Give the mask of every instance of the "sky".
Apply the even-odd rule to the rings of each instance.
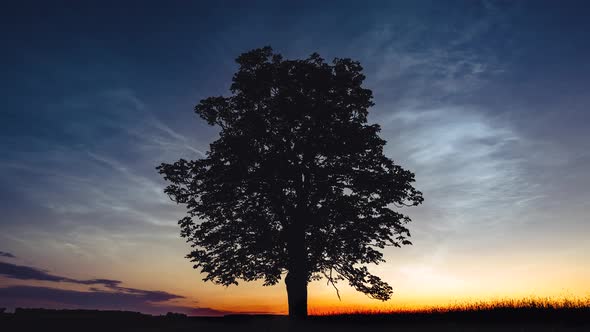
[[[325,280],[309,285],[310,312],[330,312],[362,308],[383,310],[444,305],[457,302],[533,296],[590,296],[590,222],[588,218],[590,195],[590,44],[588,40],[590,5],[583,1],[419,1],[284,1],[224,1],[198,2],[176,1],[21,1],[4,4],[0,15],[1,65],[0,155],[0,307],[92,308],[130,310],[156,314],[172,311],[196,315],[220,315],[231,312],[286,313],[287,305],[284,283],[265,288],[258,281],[227,287],[206,283],[185,257],[190,247],[180,237],[177,221],[185,212],[162,192],[166,184],[154,168],[162,162],[202,158],[220,129],[208,126],[193,113],[193,106],[207,96],[227,95],[238,54],[268,44],[288,58],[303,58],[316,51],[326,59],[350,57],[361,62],[375,103],[368,119],[381,125],[386,155],[416,174],[416,187],[424,193],[424,205],[402,211],[411,216],[412,246],[385,249],[386,263],[369,267],[395,289],[389,302],[375,301],[340,284],[341,301]]]

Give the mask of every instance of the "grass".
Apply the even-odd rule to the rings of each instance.
[[[461,302],[457,302],[444,306],[435,306],[420,308],[380,309],[347,309],[335,311],[331,311],[311,309],[309,315],[316,316],[378,315],[384,315],[431,314],[462,313],[491,312],[494,311],[586,311],[590,314],[590,295],[586,297],[530,297],[515,299],[511,298],[507,298],[484,301]]]
[[[245,332],[282,331],[327,332],[331,331],[346,332],[358,331],[379,332],[383,331],[416,332],[434,331],[439,332],[456,331],[549,332],[590,331],[590,296],[585,298],[564,297],[560,298],[540,298],[536,297],[457,303],[442,307],[434,307],[419,309],[379,310],[351,310],[344,312],[310,312],[311,316],[306,322],[290,321],[284,316],[257,316],[239,315],[232,317],[213,317],[152,316],[135,313],[58,311],[54,312],[25,311],[20,314],[4,315],[4,321],[0,320],[0,330],[5,326],[7,331],[33,331],[48,330],[71,331],[201,331],[240,331]]]

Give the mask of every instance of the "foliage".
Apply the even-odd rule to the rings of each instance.
[[[180,161],[159,165],[158,170],[170,184],[165,190],[171,199],[188,207],[187,216],[180,220],[181,233],[194,249],[187,255],[206,276],[204,280],[224,285],[238,284],[239,279],[247,281],[263,279],[265,285],[275,285],[286,271],[303,270],[308,281],[325,277],[333,284],[344,279],[357,290],[379,300],[389,300],[393,289],[378,277],[369,273],[366,264],[384,262],[380,248],[409,244],[408,216],[394,210],[395,207],[419,205],[423,200],[422,194],[413,187],[414,174],[397,165],[382,152],[386,141],[379,137],[380,125],[367,123],[368,109],[373,106],[371,90],[362,87],[364,77],[359,63],[348,59],[336,59],[327,64],[317,53],[304,60],[285,60],[268,46],[245,53],[236,59],[240,69],[234,74],[230,97],[212,97],[201,100],[195,108],[196,113],[209,124],[220,127],[220,137],[211,144],[205,159]]]

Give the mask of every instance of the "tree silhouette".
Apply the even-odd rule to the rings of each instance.
[[[285,273],[290,317],[307,317],[307,283],[325,277],[334,287],[339,280],[346,280],[355,289],[373,298],[385,301],[392,296],[392,288],[378,277],[369,273],[366,264],[384,262],[380,248],[409,244],[409,232],[405,225],[411,219],[391,208],[418,205],[423,201],[422,194],[413,187],[414,174],[397,165],[383,154],[384,140],[378,136],[380,125],[367,123],[368,110],[372,105],[372,92],[362,87],[364,77],[360,63],[347,59],[335,59],[330,65],[316,53],[304,60],[285,60],[268,46],[242,54],[236,59],[240,69],[234,74],[230,97],[211,97],[201,100],[194,111],[209,124],[220,126],[220,137],[212,143],[206,158],[190,161],[182,159],[172,164],[161,164],[157,169],[170,184],[165,191],[173,201],[187,206],[187,216],[180,220],[181,234],[193,248],[187,256],[206,276],[204,280],[223,285],[238,284],[238,279],[249,281],[264,279],[264,285],[276,285]]]

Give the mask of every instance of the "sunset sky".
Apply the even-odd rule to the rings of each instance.
[[[234,59],[241,53],[268,44],[288,58],[301,58],[318,51],[325,59],[349,57],[361,62],[375,98],[369,121],[382,125],[382,137],[388,141],[385,154],[416,174],[416,187],[424,193],[424,205],[404,210],[411,218],[412,246],[385,249],[386,263],[370,269],[395,288],[392,301],[377,302],[341,284],[341,302],[325,280],[310,285],[310,311],[334,311],[361,308],[385,309],[426,307],[463,301],[530,296],[590,296],[590,38],[590,3],[583,1],[313,1],[211,1],[209,6],[195,1],[15,1],[3,4],[0,17],[2,51],[0,55],[2,106],[0,110],[0,307],[90,308],[135,310],[150,313],[183,312],[202,316],[233,312],[287,312],[285,285],[262,287],[260,283],[245,283],[227,288],[200,281],[203,277],[184,256],[190,248],[179,235],[177,221],[185,212],[163,193],[165,183],[154,168],[162,162],[202,158],[219,130],[206,125],[192,110],[201,98],[229,94],[230,77],[237,69]]]

